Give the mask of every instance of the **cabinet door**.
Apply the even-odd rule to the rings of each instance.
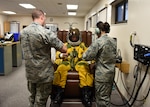
[[[9,21],[5,21],[4,24],[4,33],[9,32],[10,32],[10,22]]]

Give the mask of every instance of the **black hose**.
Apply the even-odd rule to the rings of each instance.
[[[134,84],[134,88],[131,95],[129,93],[125,87],[124,84],[124,82],[123,85],[126,90],[130,96],[129,100],[125,102],[125,103],[120,105],[114,104],[110,102],[111,104],[117,106],[121,106],[128,105],[130,107],[133,105],[136,100],[137,97],[140,89],[143,84],[145,79],[148,72],[149,66],[150,65],[148,62],[145,74],[137,90],[134,98],[133,99],[133,94],[135,89],[135,85],[137,81],[137,76]],[[146,96],[146,97],[141,100],[137,100],[139,101],[142,101],[146,99],[148,96],[150,91],[150,87],[148,91],[148,92]],[[133,100],[131,104],[130,106],[129,102],[132,98]],[[116,82],[114,80],[114,82],[116,86],[117,87]],[[119,92],[119,89],[117,88],[118,92]],[[123,82],[123,80],[121,81]],[[122,76],[121,77],[122,79]]]
[[[135,97],[130,106],[131,107],[132,107],[132,106],[134,103],[138,95],[139,91],[143,84],[145,79],[148,72],[149,66],[150,64],[148,62],[145,74],[141,82],[139,87],[138,88],[136,92]]]

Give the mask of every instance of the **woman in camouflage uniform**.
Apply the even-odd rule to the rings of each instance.
[[[100,21],[100,22],[97,23],[97,26],[98,30],[96,30],[98,35],[100,36],[96,41],[91,44],[88,49],[83,55],[83,59],[86,60],[91,60],[95,59],[96,64],[95,67],[95,91],[96,103],[97,107],[110,107],[110,97],[112,90],[113,83],[115,72],[115,66],[116,60],[115,62],[116,52],[116,41],[112,38],[108,37],[107,33],[109,33],[110,29],[110,25],[106,22],[104,23]]]

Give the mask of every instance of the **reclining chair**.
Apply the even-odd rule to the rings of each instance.
[[[79,75],[77,71],[73,70],[72,71],[68,71],[67,79],[65,89],[64,91],[63,102],[81,102],[81,90],[79,86]],[[88,31],[81,31],[82,42],[84,42],[87,47],[91,44],[92,40],[92,32]],[[58,31],[58,35],[57,35],[60,40],[62,40],[62,42],[65,42],[63,43],[67,42],[66,38],[68,33],[68,31]],[[57,106],[51,105],[51,107],[58,107],[58,104]],[[63,107],[64,106],[62,102],[61,107]],[[55,70],[57,66],[54,66]],[[93,89],[93,94],[94,92],[94,87]]]

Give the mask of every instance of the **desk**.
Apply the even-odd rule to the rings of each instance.
[[[13,67],[17,67],[21,65],[22,63],[22,54],[20,42],[15,42],[13,43],[12,44],[12,65]]]
[[[11,71],[12,73],[12,67],[17,67],[21,65],[22,63],[22,54],[20,42],[19,41],[17,42],[12,42],[0,43],[0,75],[6,75],[10,73]]]
[[[6,75],[10,73],[11,71],[12,73],[12,45],[11,44],[7,45],[4,45],[6,46],[0,45],[0,75]]]

